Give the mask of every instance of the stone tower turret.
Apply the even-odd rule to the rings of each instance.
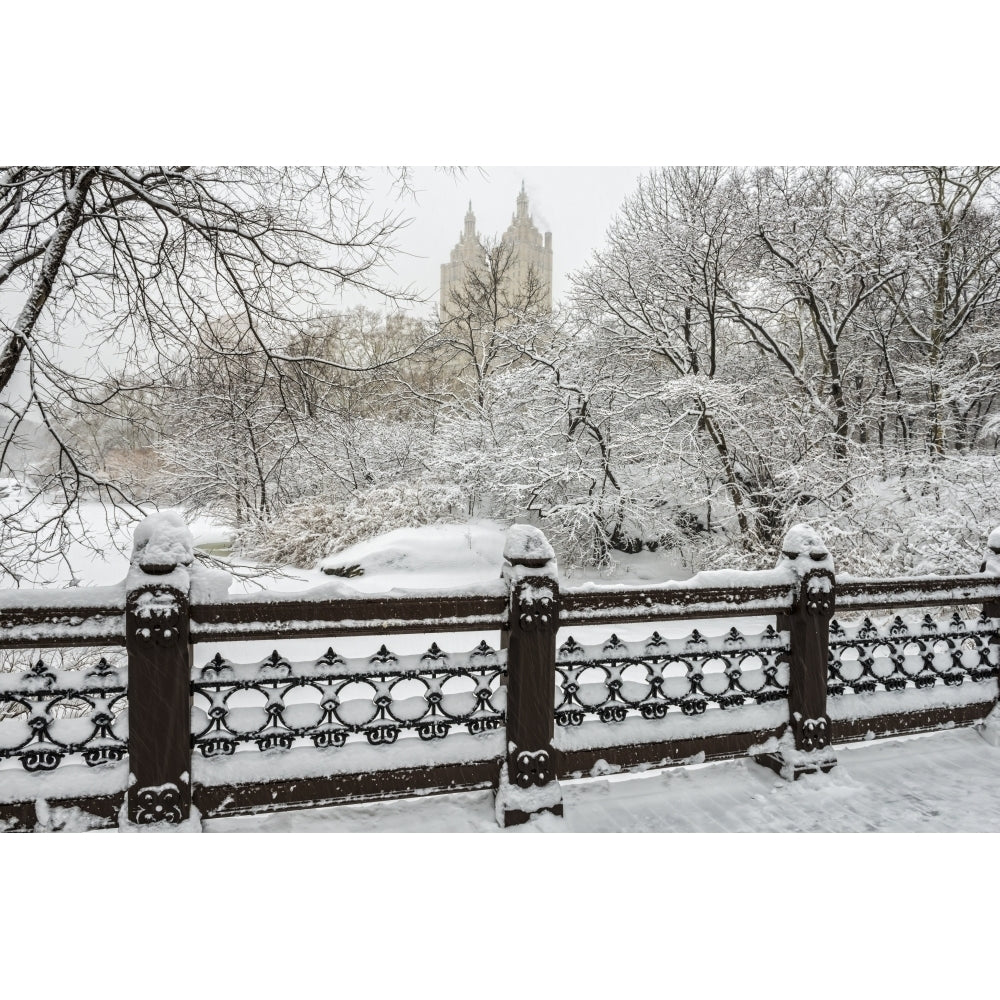
[[[534,290],[532,309],[548,312],[552,309],[552,233],[547,231],[543,236],[536,227],[529,213],[529,201],[523,181],[516,202],[516,210],[501,241],[513,249],[512,260],[505,279],[502,295],[507,301],[514,302],[530,287]],[[468,269],[476,269],[485,265],[485,252],[475,228],[475,216],[470,202],[458,243],[451,252],[449,261],[441,266],[441,284],[440,313],[442,321],[447,321],[453,305],[453,291],[463,288]]]

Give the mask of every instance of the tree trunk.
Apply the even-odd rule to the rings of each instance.
[[[85,167],[78,176],[67,194],[65,207],[43,256],[41,268],[32,285],[25,303],[15,323],[10,337],[0,355],[0,394],[5,390],[12,377],[36,322],[50,295],[70,240],[80,223],[88,193],[97,171],[97,167]]]

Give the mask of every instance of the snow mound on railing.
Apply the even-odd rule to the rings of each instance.
[[[503,552],[504,558],[512,562],[525,562],[531,564],[541,564],[555,559],[555,552],[544,535],[539,529],[529,525],[521,524],[514,524],[507,531],[505,544]]]
[[[765,586],[792,586],[795,582],[795,576],[787,567],[780,567],[772,570],[710,570],[702,571],[683,580],[667,580],[660,582],[644,582],[636,584],[625,584],[618,582],[587,582],[564,588],[564,592],[580,593],[601,592],[623,592],[652,589],[669,590],[734,589]]]
[[[191,532],[181,515],[173,511],[163,511],[145,517],[134,530],[131,562],[133,566],[189,566],[194,558],[194,544]]]
[[[502,563],[505,535],[503,527],[487,522],[464,524],[446,524],[397,529],[349,547],[319,563],[319,568],[328,574],[339,567],[360,566],[365,575],[359,581],[374,576],[403,574],[411,578],[407,587],[447,587],[454,582],[467,583],[498,579]],[[413,582],[414,575],[419,575],[420,583]]]

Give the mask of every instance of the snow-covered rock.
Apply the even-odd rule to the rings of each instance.
[[[505,538],[502,527],[486,521],[457,524],[442,524],[396,529],[356,544],[320,561],[319,568],[324,574],[334,575],[337,568],[358,566],[364,573],[351,579],[362,590],[384,591],[396,586],[408,589],[448,588],[495,580],[499,575]]]

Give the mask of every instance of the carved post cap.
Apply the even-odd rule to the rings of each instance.
[[[991,532],[987,540],[987,550],[985,556],[988,565],[992,557],[1000,557],[1000,527],[996,527]],[[1000,559],[995,559],[997,569],[988,569],[987,572],[1000,572]]]
[[[150,575],[166,575],[179,566],[190,566],[194,559],[194,543],[192,534],[181,516],[173,511],[150,514],[136,526],[133,536],[133,548],[130,561],[133,568],[137,568]]]
[[[980,571],[995,576],[1000,576],[1000,526],[992,530],[988,537],[984,558]],[[984,603],[983,610],[983,615],[988,618],[1000,617],[1000,601],[991,600]]]
[[[826,569],[832,573],[834,569],[833,557],[820,536],[809,524],[799,523],[789,528],[782,541],[780,554],[777,563],[777,568],[789,568],[801,577],[816,569]]]
[[[508,528],[503,554],[505,560],[512,564],[535,568],[541,568],[551,561],[555,560],[555,552],[541,530],[530,525],[516,524]]]

